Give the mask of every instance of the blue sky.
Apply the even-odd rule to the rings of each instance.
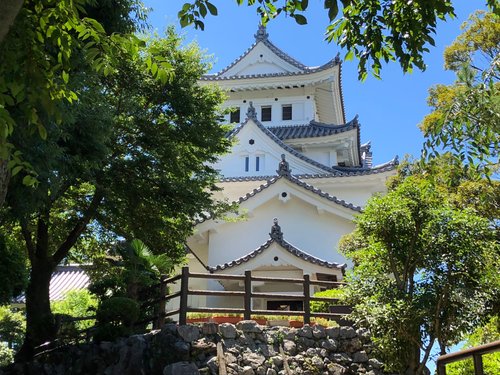
[[[474,10],[485,7],[485,0],[455,0],[457,19],[439,23],[435,39],[436,47],[429,47],[431,51],[424,57],[428,67],[425,72],[415,71],[410,74],[403,74],[398,64],[394,63],[384,66],[381,81],[371,76],[364,82],[357,82],[357,60],[352,60],[343,64],[342,81],[347,121],[351,119],[357,114],[361,125],[361,142],[371,141],[375,165],[392,159],[396,154],[401,158],[407,153],[419,157],[423,139],[417,125],[430,110],[426,102],[428,88],[439,83],[448,84],[453,82],[454,74],[444,71],[442,55],[444,48],[452,42],[460,33],[460,26]],[[219,15],[205,19],[205,31],[196,30],[192,27],[181,29],[177,17],[177,12],[187,0],[145,0],[145,4],[153,9],[150,15],[150,23],[160,35],[168,25],[174,25],[178,31],[185,36],[187,42],[195,41],[214,58],[213,72],[219,71],[239,56],[253,43],[259,20],[254,7],[237,6],[235,0],[212,1],[218,7]],[[310,1],[307,13],[308,24],[303,26],[297,25],[293,19],[282,17],[269,23],[267,29],[272,42],[290,55],[306,65],[317,66],[327,62],[339,52],[342,59],[345,54],[337,45],[324,41],[324,32],[328,22],[327,15],[322,6],[323,0]]]

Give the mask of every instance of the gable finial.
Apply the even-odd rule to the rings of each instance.
[[[282,154],[281,156],[281,160],[279,164],[277,172],[279,176],[291,176],[291,174],[292,170],[290,169],[289,164],[286,160],[285,158],[285,154]]]
[[[254,36],[256,40],[256,42],[263,41],[267,40],[269,35],[266,30],[266,26],[264,26],[260,21],[259,24],[258,29],[256,33]]]
[[[273,226],[272,226],[270,235],[271,239],[278,241],[282,241],[283,239],[283,232],[282,234],[281,228],[278,223],[278,218],[274,218],[273,221]]]
[[[257,118],[257,113],[252,101],[250,101],[246,116],[247,116],[248,119],[251,119],[256,120]]]

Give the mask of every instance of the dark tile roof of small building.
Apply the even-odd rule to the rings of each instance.
[[[207,270],[211,272],[211,273],[224,270],[230,268],[243,264],[260,255],[274,243],[276,243],[291,254],[307,262],[331,269],[345,269],[347,264],[342,264],[326,261],[318,258],[299,249],[283,239],[271,238],[258,248],[242,257],[226,263],[213,266],[207,266]]]
[[[56,301],[64,299],[66,293],[72,290],[78,290],[87,288],[89,284],[89,277],[85,271],[80,266],[74,265],[68,265],[66,266],[57,266],[51,277],[49,291],[49,295],[50,301]],[[15,299],[14,303],[25,303],[25,296],[22,295]]]
[[[309,124],[301,125],[277,126],[266,128],[281,140],[306,138],[323,137],[341,133],[355,129],[360,129],[357,115],[354,119],[345,124],[339,125],[333,125],[317,122],[313,120]]]

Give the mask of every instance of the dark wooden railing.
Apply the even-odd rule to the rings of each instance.
[[[342,313],[322,312],[311,312],[310,301],[316,301],[329,302],[333,304],[339,301],[335,298],[323,297],[315,297],[310,295],[310,287],[314,285],[324,286],[330,289],[337,288],[345,283],[338,282],[311,280],[308,274],[301,278],[277,278],[252,276],[251,271],[246,271],[244,275],[190,273],[188,267],[184,267],[181,274],[162,281],[167,285],[181,280],[180,291],[166,296],[161,299],[165,301],[180,298],[178,309],[167,311],[161,316],[165,317],[179,314],[179,324],[184,325],[187,321],[187,314],[192,312],[199,313],[220,313],[241,314],[245,320],[257,315],[303,316],[304,324],[309,324],[312,318],[340,319],[346,315]],[[209,296],[238,297],[243,299],[242,307],[236,308],[206,307],[188,307],[188,295]],[[203,279],[243,281],[244,291],[217,291],[189,289],[189,279]],[[251,307],[253,298],[267,298],[302,301],[303,311],[263,310],[256,310]],[[252,291],[252,285],[253,281],[296,284],[302,285],[302,294],[261,293]]]
[[[498,341],[464,350],[440,356],[437,360],[437,375],[446,375],[446,364],[466,359],[472,357],[474,366],[474,371],[475,375],[484,375],[482,356],[485,354],[500,351],[500,339]]]

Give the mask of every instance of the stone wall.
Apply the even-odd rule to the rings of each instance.
[[[349,327],[324,328],[320,326],[305,326],[299,329],[284,327],[261,327],[253,321],[242,321],[236,325],[228,324],[205,323],[201,326],[189,325],[184,326],[166,325],[162,330],[121,339],[115,342],[105,342],[64,347],[39,357],[32,363],[14,366],[8,369],[0,370],[0,375],[15,374],[97,374],[114,375],[151,374],[174,375],[219,374],[219,366],[217,354],[217,343],[221,343],[222,351],[228,374],[249,375],[266,375],[297,374],[310,375],[321,374],[348,375],[352,374],[383,375],[382,364],[371,356],[371,345],[369,335],[366,330]]]

